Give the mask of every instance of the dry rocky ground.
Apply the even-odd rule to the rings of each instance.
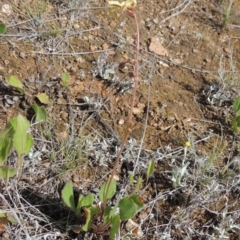
[[[137,193],[141,195],[144,206],[133,220],[141,228],[142,236],[130,232],[123,221],[118,239],[240,239],[240,183],[239,136],[232,131],[230,123],[233,119],[232,102],[239,96],[240,82],[240,1],[214,0],[139,0],[136,8],[140,29],[140,82],[137,91],[137,102],[134,110],[134,124],[132,132],[121,159],[121,165],[117,173],[119,179],[116,199],[131,193],[135,187],[137,179],[143,177],[143,182]],[[45,106],[48,116],[47,122],[36,125],[32,124],[31,132],[34,137],[34,147],[30,155],[24,159],[23,173],[19,182],[13,177],[7,187],[4,181],[0,180],[0,210],[5,211],[19,220],[17,224],[9,224],[0,234],[2,239],[109,239],[108,235],[98,234],[94,232],[76,234],[69,230],[72,225],[83,224],[86,219],[76,219],[62,203],[60,193],[65,183],[72,179],[76,194],[96,193],[111,172],[121,142],[126,133],[126,126],[132,95],[133,80],[131,74],[134,62],[136,33],[134,21],[120,10],[112,11],[106,7],[108,1],[100,0],[60,0],[3,0],[0,4],[0,20],[7,25],[7,32],[0,36],[0,129],[4,129],[7,122],[19,112],[30,120],[34,117],[30,106],[36,101],[36,93],[45,92],[51,97],[51,104]],[[23,95],[6,85],[5,78],[11,75],[17,75],[22,81],[27,94]],[[155,160],[155,170],[148,183],[146,181],[146,169],[151,158]],[[70,76],[68,88],[60,85],[60,76],[67,72]],[[9,164],[16,165],[16,156],[12,152],[8,159]],[[129,175],[134,170],[135,182],[130,182]],[[192,146],[184,147],[188,140]]]

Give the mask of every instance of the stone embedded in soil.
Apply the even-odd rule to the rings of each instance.
[[[109,45],[107,43],[103,43],[102,45],[102,49],[105,50],[109,48]]]
[[[79,29],[80,27],[80,25],[78,24],[74,24],[73,27],[75,30]]]
[[[63,120],[66,121],[68,120],[68,113],[64,111],[64,113],[63,111],[60,115]]]
[[[1,7],[0,14],[3,14],[8,17],[12,15],[12,7],[8,4],[3,4]]]
[[[119,125],[123,125],[125,121],[123,120],[125,119],[120,119],[118,122]]]
[[[151,40],[149,47],[149,50],[152,52],[156,53],[157,55],[164,56],[168,56],[168,52],[167,49],[164,48],[160,42],[160,40],[156,37],[152,37]]]
[[[180,59],[173,59],[172,62],[174,64],[179,65],[183,63],[184,62]]]
[[[226,46],[223,50],[225,51],[223,52],[230,53],[231,52],[229,48],[227,47]]]

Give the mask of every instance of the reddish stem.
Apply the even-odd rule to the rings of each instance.
[[[127,126],[127,132],[122,143],[115,162],[112,172],[107,185],[106,192],[105,197],[104,195],[104,200],[102,209],[104,210],[106,208],[107,200],[107,196],[111,182],[116,172],[117,168],[119,165],[121,155],[124,149],[130,134],[132,132],[132,128],[133,122],[132,123],[133,115],[133,109],[135,105],[137,88],[138,88],[139,76],[139,57],[140,41],[139,26],[137,16],[134,8],[129,8],[125,11],[129,14],[128,15],[135,19],[136,33],[137,31],[136,46],[136,50],[135,63],[133,77],[134,75],[134,86],[132,96],[131,108],[129,114]]]

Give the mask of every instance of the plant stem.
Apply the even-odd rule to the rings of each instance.
[[[107,201],[107,197],[110,185],[113,178],[119,165],[121,155],[124,149],[130,134],[132,131],[133,123],[132,118],[133,120],[133,109],[135,105],[137,88],[138,88],[139,76],[139,59],[140,39],[139,26],[138,22],[137,15],[134,8],[130,8],[126,10],[129,15],[135,20],[136,31],[137,35],[136,40],[136,50],[135,63],[133,75],[134,79],[134,86],[132,96],[131,108],[129,114],[127,125],[127,131],[123,141],[122,142],[121,146],[116,159],[111,175],[108,182],[107,186],[102,209],[104,210],[106,207]]]

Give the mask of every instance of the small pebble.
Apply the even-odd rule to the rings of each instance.
[[[227,47],[226,46],[223,50],[225,51],[223,52],[230,53],[230,49]]]
[[[119,125],[123,125],[125,121],[123,120],[125,119],[120,119],[118,122]]]
[[[5,231],[2,235],[3,238],[5,239],[9,239],[9,234],[6,232]]]
[[[105,50],[109,48],[109,45],[107,43],[103,43],[105,44],[102,44],[102,49]]]
[[[75,30],[79,29],[80,27],[80,25],[78,24],[74,24],[73,27]]]

